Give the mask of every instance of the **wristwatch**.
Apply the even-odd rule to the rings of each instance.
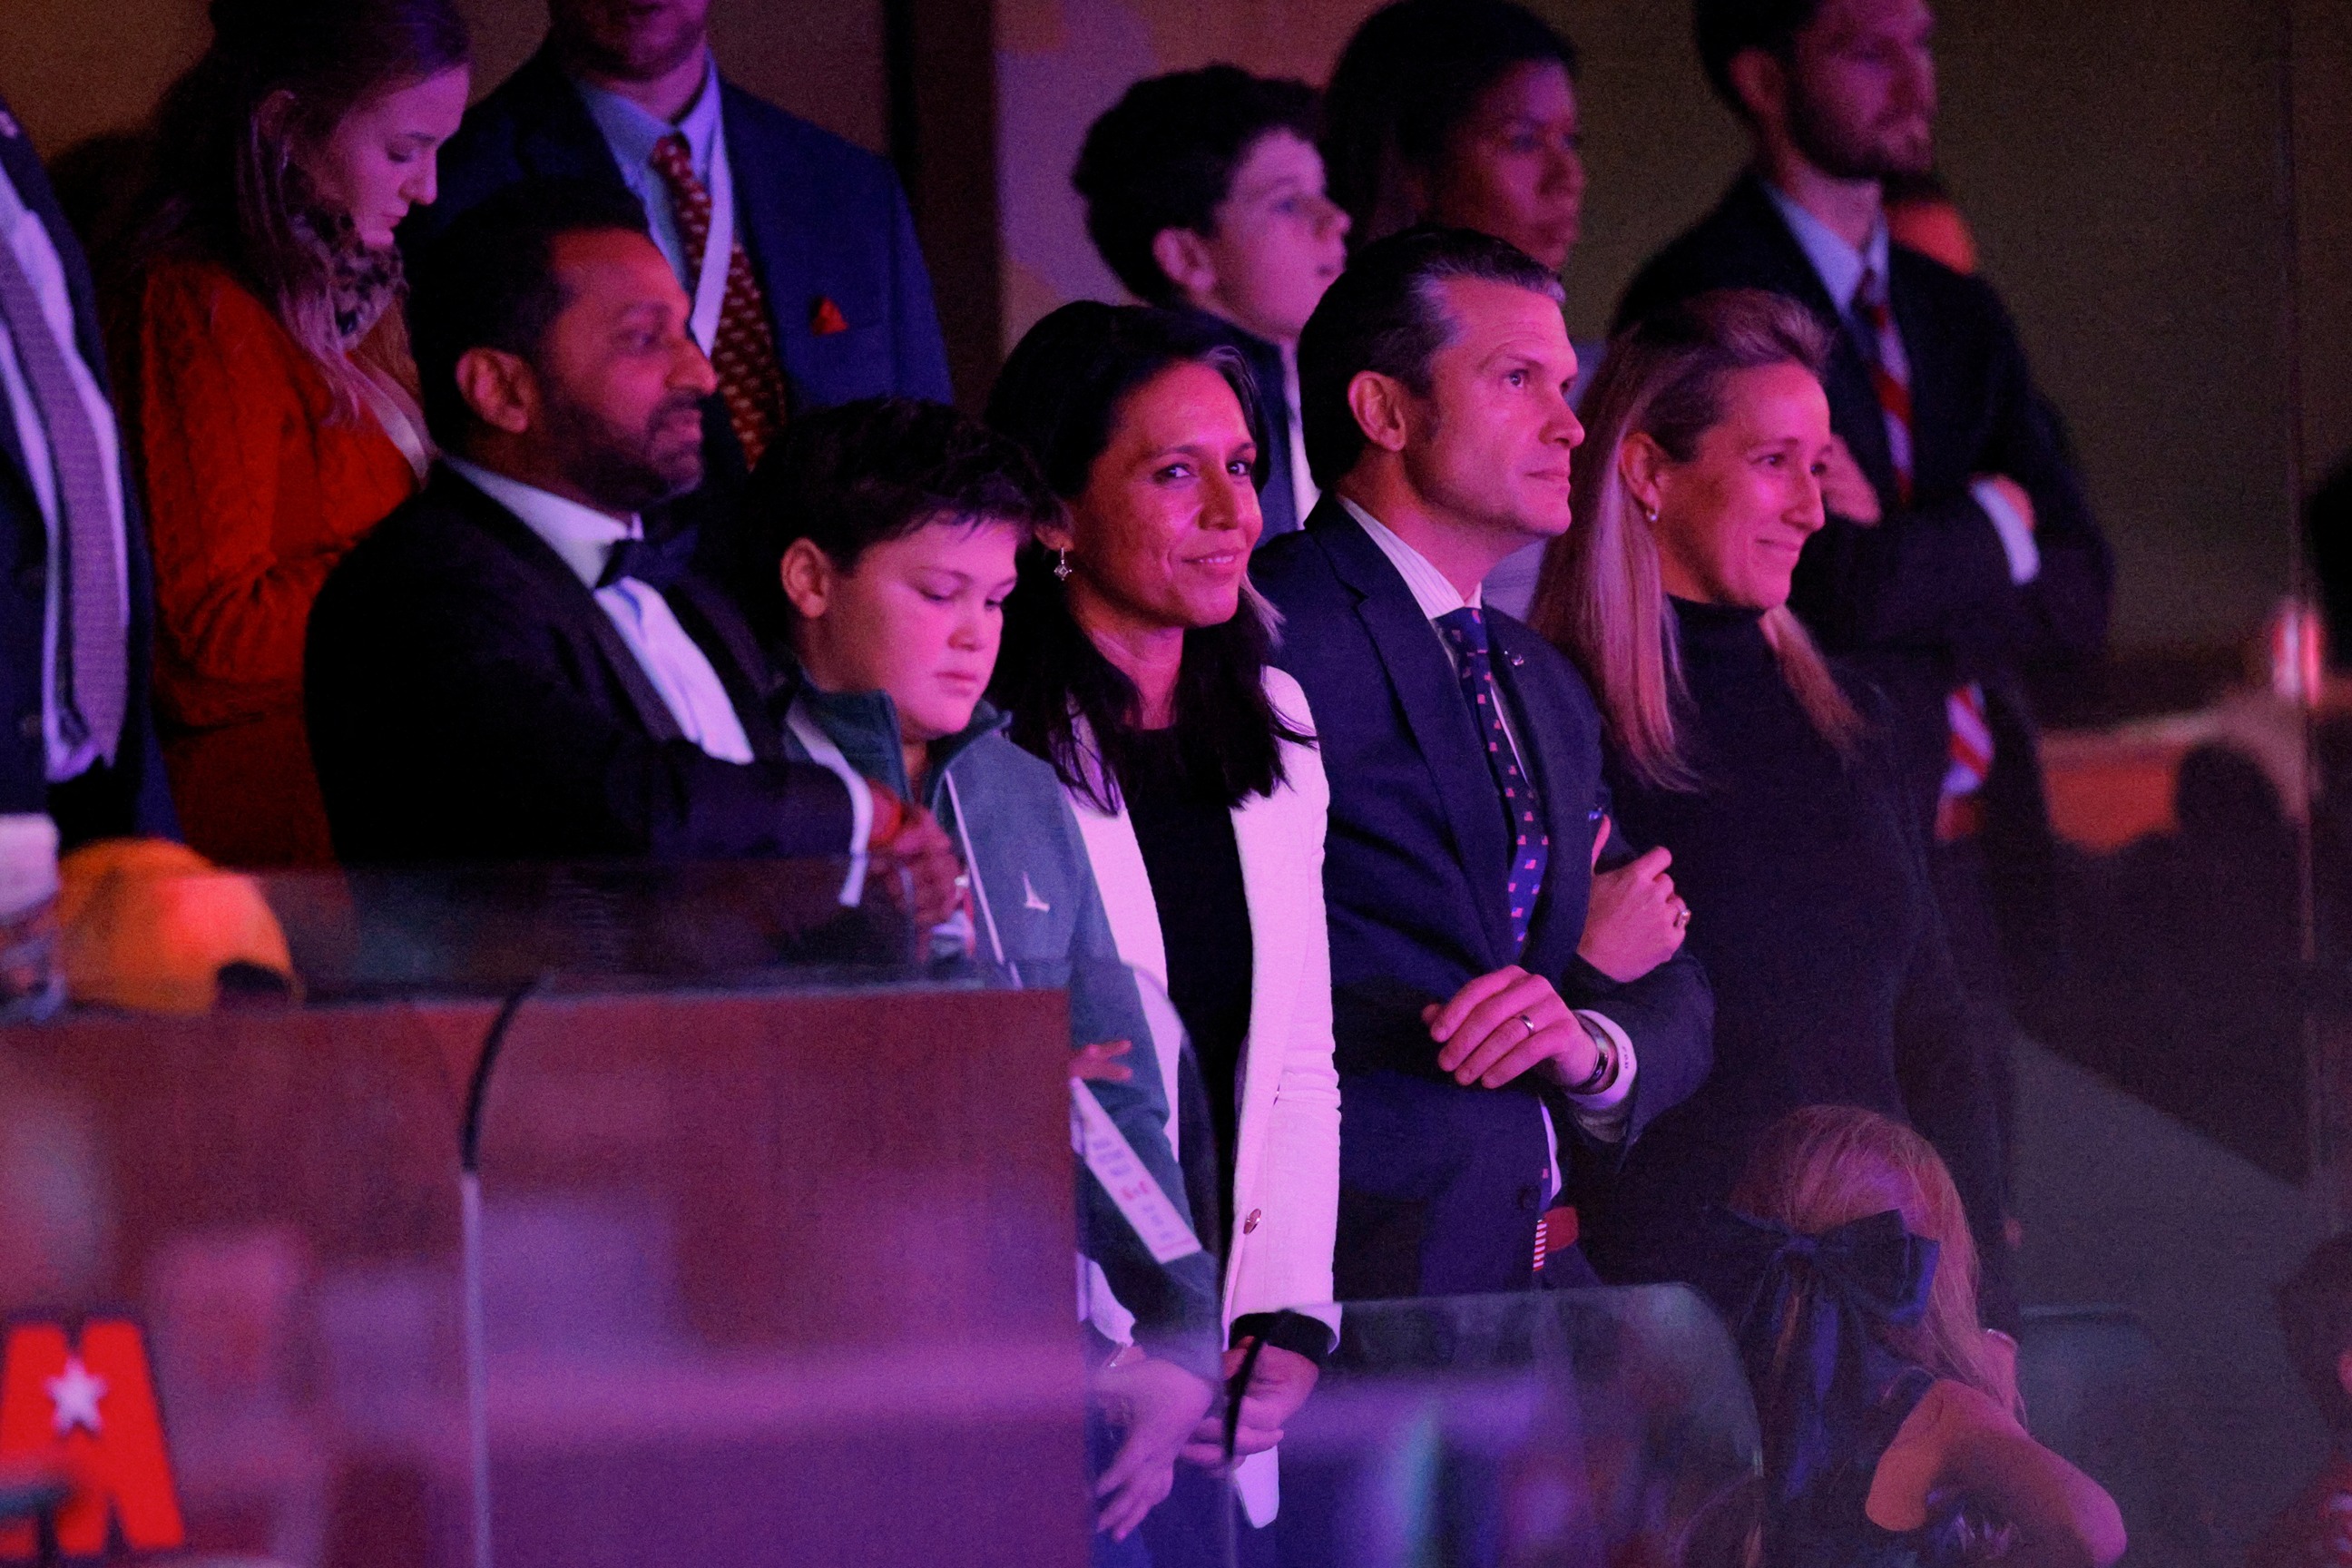
[[[1580,1016],[1577,1021],[1596,1047],[1596,1062],[1592,1071],[1584,1081],[1568,1087],[1565,1092],[1571,1097],[1586,1098],[1603,1092],[1615,1083],[1619,1060],[1615,1045],[1603,1031],[1594,1028]]]

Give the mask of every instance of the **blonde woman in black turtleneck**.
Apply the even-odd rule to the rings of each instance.
[[[1927,805],[1905,797],[1873,689],[1832,669],[1786,605],[1800,550],[1823,522],[1822,484],[1832,465],[1853,461],[1834,437],[1819,372],[1828,345],[1802,307],[1760,291],[1706,295],[1636,325],[1614,342],[1585,405],[1589,437],[1575,463],[1573,529],[1549,550],[1529,621],[1576,659],[1594,689],[1607,725],[1615,818],[1630,838],[1670,849],[1677,884],[1693,912],[1686,941],[1708,971],[1717,1003],[1715,1071],[1696,1095],[1658,1120],[1631,1152],[1609,1200],[1585,1217],[1587,1247],[1604,1278],[1691,1279],[1703,1209],[1725,1200],[1762,1131],[1790,1110],[1815,1104],[1859,1105],[1912,1123],[1935,1142],[1952,1170],[1989,1264],[2001,1255],[1994,1100],[1971,1040],[1924,858]]]

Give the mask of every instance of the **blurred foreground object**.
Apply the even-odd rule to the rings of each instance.
[[[106,839],[75,851],[60,862],[57,913],[63,973],[72,1002],[136,1011],[193,1016],[209,1011],[220,999],[224,972],[252,977],[256,988],[290,996],[299,991],[285,935],[254,879],[220,871],[192,850],[165,839]]]
[[[58,891],[58,828],[48,816],[36,813],[0,816],[0,1022],[31,1022],[54,1015],[65,1003],[65,983],[58,954],[56,904]]]

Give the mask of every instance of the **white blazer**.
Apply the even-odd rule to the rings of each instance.
[[[1330,961],[1322,875],[1330,793],[1320,753],[1313,745],[1284,742],[1279,749],[1286,783],[1268,796],[1253,796],[1233,811],[1233,819],[1253,936],[1251,1016],[1241,1058],[1234,1177],[1223,1295],[1223,1321],[1255,1313],[1297,1308],[1338,1329],[1332,1271],[1339,1188],[1339,1097],[1333,1051]],[[1125,962],[1166,991],[1168,969],[1161,927],[1137,836],[1126,809],[1108,813],[1069,791],[1118,952]],[[1234,1479],[1246,1513],[1260,1527],[1274,1519],[1279,1499],[1275,1453],[1241,1460]],[[1290,728],[1312,735],[1312,717],[1303,691],[1291,677],[1269,667],[1264,677],[1267,696]],[[1146,1006],[1159,1034],[1157,1055],[1174,1107],[1177,1037],[1172,1008]]]

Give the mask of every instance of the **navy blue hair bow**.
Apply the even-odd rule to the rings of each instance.
[[[1770,1496],[1784,1503],[1799,1497],[1853,1449],[1899,1362],[1873,1331],[1878,1327],[1913,1327],[1924,1319],[1938,1255],[1937,1243],[1908,1233],[1897,1210],[1871,1215],[1813,1237],[1780,1226],[1718,1207],[1706,1215],[1710,1267],[1703,1285],[1733,1329],[1756,1394],[1764,1436]]]

